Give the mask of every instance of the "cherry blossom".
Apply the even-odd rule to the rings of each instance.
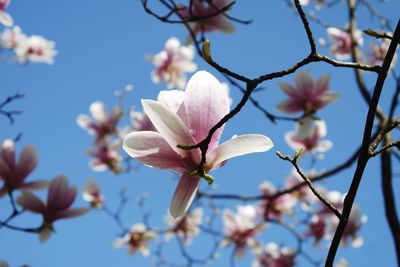
[[[54,58],[58,52],[55,49],[55,42],[48,40],[41,36],[36,35],[32,35],[27,38],[22,42],[15,48],[15,52],[18,62],[23,63],[32,62],[52,64],[54,63]]]
[[[254,238],[254,236],[261,232],[264,228],[266,224],[261,224],[257,223],[257,212],[255,207],[251,205],[244,206],[237,206],[237,214],[227,208],[223,212],[222,217],[224,228],[224,232],[225,238],[221,246],[226,247],[234,244],[234,256],[240,258],[244,256],[245,250],[248,247],[253,249],[257,249],[258,245],[257,241]]]
[[[14,49],[18,46],[23,42],[24,42],[27,37],[22,31],[20,27],[19,26],[15,26],[12,28],[8,28],[4,29],[4,31],[0,33],[0,48],[3,49]]]
[[[25,181],[28,176],[35,168],[37,164],[37,157],[35,149],[30,145],[25,146],[22,151],[17,162],[16,160],[15,149],[15,145],[13,141],[7,138],[3,143],[0,150],[0,178],[4,184],[0,190],[0,197],[4,195],[5,193],[10,192],[16,189],[23,189],[27,190],[34,189],[39,189],[47,187],[48,183],[45,181],[41,181],[27,182]]]
[[[287,247],[280,247],[275,243],[268,243],[262,252],[258,254],[256,258],[253,262],[252,267],[291,267],[295,266],[295,260],[297,255],[296,251]]]
[[[294,86],[288,83],[283,82],[279,83],[280,87],[283,91],[289,98],[278,105],[278,109],[283,112],[291,114],[292,113],[303,112],[307,114],[313,113],[321,109],[338,98],[337,94],[329,90],[329,75],[324,75],[317,79],[317,81],[314,81],[310,73],[302,71],[297,74],[295,80],[295,84]]]
[[[12,1],[8,0],[0,0],[0,24],[2,24],[7,27],[11,27],[13,24],[13,20],[12,18],[5,10],[10,3]]]
[[[322,120],[314,120],[310,118],[307,118],[302,120],[297,123],[295,131],[290,131],[285,134],[285,139],[287,143],[292,149],[296,151],[301,148],[304,148],[303,153],[313,153],[317,152],[322,153],[327,152],[333,145],[331,141],[327,140],[322,140],[326,135],[327,131],[326,127],[326,123]]]
[[[159,84],[157,83],[167,82],[167,89],[184,89],[186,82],[186,73],[194,72],[197,68],[197,65],[192,62],[195,54],[193,45],[185,46],[181,46],[180,42],[176,37],[172,37],[167,40],[164,50],[153,56],[147,56],[148,60],[155,65],[156,69],[151,74],[153,82]]]
[[[66,176],[58,176],[50,182],[48,190],[47,200],[46,203],[28,191],[22,191],[22,195],[17,198],[16,201],[21,207],[31,212],[41,214],[43,218],[43,222],[40,230],[39,237],[42,242],[47,240],[54,230],[53,223],[58,220],[80,216],[88,212],[88,209],[84,208],[70,208],[76,197],[77,190],[75,186],[69,187]]]
[[[165,216],[165,220],[166,224],[172,229],[166,232],[166,239],[168,240],[177,234],[182,239],[185,245],[191,245],[192,239],[199,235],[200,231],[199,225],[201,225],[203,216],[203,211],[201,207],[194,209],[183,216],[174,220],[170,215]]]
[[[346,60],[350,58],[352,46],[351,37],[349,33],[348,32],[338,28],[334,27],[328,27],[327,29],[327,33],[330,38],[333,42],[330,49],[331,53],[334,54],[335,57],[340,60]],[[362,33],[360,30],[356,30],[354,34],[355,42],[354,46],[362,46],[363,44],[363,40]]]
[[[185,91],[161,91],[158,97],[158,101],[148,100],[141,100],[144,110],[158,132],[152,131],[143,131],[130,133],[124,138],[123,149],[132,157],[151,167],[172,170],[182,174],[174,194],[169,210],[170,214],[175,218],[181,216],[189,207],[196,193],[200,178],[196,171],[200,162],[201,154],[199,149],[187,150],[178,148],[177,145],[193,145],[203,140],[208,134],[209,130],[229,112],[229,98],[226,91],[222,89],[220,82],[212,75],[205,71],[198,71],[189,81]],[[211,170],[221,167],[227,159],[250,153],[267,151],[273,146],[272,141],[266,136],[254,134],[238,136],[218,146],[223,129],[221,126],[214,134],[209,144],[206,156],[207,160],[205,165],[203,178],[212,179],[208,174]]]
[[[105,199],[100,190],[100,189],[95,180],[91,179],[89,179],[86,184],[82,196],[84,200],[90,203],[93,208],[95,208],[99,209],[103,207],[103,202],[104,204]]]
[[[192,30],[194,34],[201,32],[219,31],[227,33],[231,33],[235,30],[234,26],[226,16],[225,13],[220,11],[230,5],[232,1],[228,0],[216,0],[208,2],[209,1],[194,0],[192,3],[192,9],[190,13],[189,7],[185,6],[186,7],[180,6],[183,8],[180,12],[183,18],[189,20],[193,18],[195,21],[189,23],[189,25]]]
[[[122,112],[120,108],[116,107],[110,112],[108,112],[103,102],[97,101],[92,103],[89,108],[92,118],[85,114],[82,114],[77,117],[77,124],[82,128],[88,131],[88,133],[95,136],[97,142],[102,141],[105,137],[113,134],[117,131],[116,127],[122,116]]]
[[[118,239],[114,242],[114,247],[119,248],[126,245],[128,248],[128,252],[131,256],[137,252],[139,252],[144,256],[150,256],[150,250],[148,247],[148,242],[156,238],[156,234],[153,230],[148,230],[144,224],[136,224],[131,227],[130,232],[123,237]]]

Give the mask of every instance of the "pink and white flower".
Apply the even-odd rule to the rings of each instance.
[[[225,12],[221,12],[221,10],[231,4],[231,0],[214,0],[209,2],[200,0],[194,0],[192,3],[192,9],[190,13],[189,7],[185,6],[186,7],[181,6],[182,10],[180,12],[183,18],[187,20],[195,19],[195,21],[188,23],[194,34],[201,32],[222,31],[220,32],[230,33],[235,30],[234,26],[228,18],[226,17]]]
[[[0,190],[0,197],[7,193],[17,189],[23,189],[27,190],[40,189],[47,187],[48,183],[45,181],[41,181],[27,182],[25,181],[28,176],[35,168],[37,164],[37,155],[35,150],[30,144],[24,147],[21,153],[18,161],[16,161],[15,149],[15,145],[13,141],[7,138],[3,143],[0,149],[0,180],[2,180],[3,184],[2,188]]]
[[[255,207],[251,205],[244,206],[237,206],[237,214],[227,208],[223,212],[222,217],[224,228],[224,233],[225,237],[222,243],[222,247],[227,247],[234,244],[234,255],[239,258],[243,257],[247,247],[254,249],[256,249],[259,245],[254,238],[254,236],[261,232],[265,228],[265,224],[259,224],[257,221],[257,212]]]
[[[330,38],[333,42],[331,46],[330,51],[337,59],[342,60],[346,60],[350,58],[352,47],[351,37],[349,33],[348,32],[338,28],[334,27],[328,27],[327,29],[327,33]],[[354,34],[355,42],[354,46],[362,46],[363,44],[363,40],[362,33],[360,30],[356,30]]]
[[[91,179],[89,179],[86,184],[82,196],[85,201],[89,202],[92,207],[94,208],[101,209],[103,206],[105,199],[98,185],[95,180]]]
[[[197,66],[193,61],[194,56],[195,54],[193,46],[181,46],[180,42],[176,37],[172,37],[168,39],[165,45],[165,49],[154,56],[148,56],[148,60],[155,65],[156,69],[151,74],[153,82],[158,84],[163,82],[167,82],[167,89],[184,89],[186,82],[186,73],[194,72],[197,68]]]
[[[253,262],[252,267],[291,267],[295,266],[297,252],[293,249],[286,247],[280,247],[275,243],[270,243],[266,244],[264,250],[258,254],[256,258]]]
[[[370,61],[369,59],[369,64],[374,65],[381,65],[383,62],[386,56],[391,40],[387,39],[383,39],[383,40],[379,45],[375,43],[371,43],[371,52],[369,53]],[[391,68],[395,66],[397,59],[397,54],[395,54],[392,61],[391,66]]]
[[[69,187],[66,176],[59,176],[51,181],[48,190],[47,200],[46,203],[28,191],[22,191],[22,195],[17,198],[16,201],[21,207],[31,212],[41,214],[43,218],[43,223],[40,230],[39,237],[42,242],[48,239],[53,230],[53,223],[58,220],[80,216],[88,212],[88,209],[84,208],[70,208],[76,197],[77,190],[75,186]]]
[[[288,83],[282,82],[278,85],[289,98],[278,105],[278,109],[283,112],[291,114],[292,113],[302,112],[306,114],[313,113],[321,109],[338,98],[337,94],[329,90],[329,75],[324,75],[320,77],[317,81],[314,81],[310,74],[310,73],[302,71],[297,74],[295,80],[295,85],[293,86]]]
[[[131,227],[130,232],[123,237],[118,239],[114,242],[114,247],[119,248],[126,245],[128,248],[128,252],[131,256],[137,252],[139,252],[146,257],[150,255],[150,250],[148,247],[148,242],[156,238],[156,234],[154,231],[147,229],[144,224],[136,224]]]
[[[15,52],[18,62],[23,63],[31,62],[53,64],[54,62],[54,58],[57,54],[57,51],[55,49],[55,41],[50,41],[41,36],[36,35],[32,35],[27,38],[22,42],[15,48]]]
[[[88,133],[95,136],[97,142],[101,142],[104,138],[117,132],[117,125],[120,120],[122,116],[122,112],[120,108],[116,107],[109,113],[103,102],[97,101],[92,103],[89,108],[92,118],[85,114],[82,114],[77,117],[77,124],[82,128],[88,131]]]
[[[132,157],[151,167],[172,170],[182,174],[174,194],[169,210],[170,214],[175,218],[185,213],[195,196],[200,178],[196,173],[201,157],[200,149],[186,150],[176,147],[180,145],[193,145],[203,140],[208,134],[209,130],[223,118],[229,111],[229,98],[226,91],[222,89],[220,82],[210,73],[203,71],[198,71],[189,81],[185,91],[161,91],[158,97],[158,101],[148,100],[141,100],[144,110],[158,132],[152,131],[143,131],[130,133],[124,138],[123,149]],[[207,174],[212,170],[220,167],[227,159],[250,153],[267,151],[273,146],[272,141],[266,136],[254,134],[238,136],[218,146],[223,129],[221,126],[214,134],[209,144],[206,156],[207,160],[203,167],[206,178],[210,178]]]
[[[15,26],[12,28],[7,28],[3,30],[4,31],[0,33],[0,48],[3,49],[14,49],[18,46],[23,42],[24,42],[27,37],[22,31],[20,27],[19,26]]]
[[[0,24],[2,24],[7,27],[11,27],[13,25],[13,21],[12,17],[4,10],[7,8],[11,1],[9,0],[0,0]]]
[[[116,140],[112,142],[103,142],[96,145],[95,150],[89,152],[89,155],[94,158],[88,163],[91,169],[97,172],[101,172],[109,170],[116,174],[122,171],[121,163],[122,159],[119,153],[120,145],[120,140]]]
[[[314,120],[310,118],[306,118],[306,119],[299,121],[296,125],[295,131],[290,131],[285,134],[285,139],[287,143],[292,149],[296,151],[301,148],[303,148],[303,153],[322,153],[326,152],[331,149],[333,145],[331,141],[327,140],[321,140],[326,136],[327,132],[326,123],[322,120]]]
[[[165,235],[166,239],[168,240],[177,235],[182,239],[185,245],[190,245],[193,239],[199,235],[200,231],[199,225],[201,225],[203,216],[203,211],[201,207],[194,209],[190,212],[179,218],[175,219],[168,215],[165,217],[165,221],[168,226],[171,230],[167,231]]]

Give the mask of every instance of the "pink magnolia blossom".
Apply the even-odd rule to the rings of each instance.
[[[330,48],[331,53],[334,54],[335,57],[340,60],[346,60],[350,58],[352,46],[351,41],[351,37],[349,33],[348,32],[335,27],[328,27],[327,29],[327,33],[330,38],[333,42],[333,43]],[[355,46],[362,46],[363,44],[363,40],[362,33],[360,30],[356,30],[354,35],[355,39]]]
[[[296,128],[295,131],[290,131],[285,134],[285,139],[287,143],[293,150],[297,151],[298,149],[303,148],[303,153],[314,153],[316,152],[323,153],[329,150],[333,145],[331,141],[327,140],[322,140],[326,135],[327,131],[325,121],[321,120],[316,121],[310,118],[306,118],[296,124]]]
[[[251,205],[244,206],[237,206],[237,214],[228,209],[223,210],[222,218],[224,227],[224,232],[225,238],[221,246],[226,247],[234,244],[234,256],[240,258],[244,256],[245,250],[248,247],[253,249],[257,249],[258,245],[257,241],[254,238],[254,236],[261,232],[264,228],[266,224],[261,224],[257,223],[257,212],[255,207]]]
[[[167,89],[184,89],[186,82],[186,73],[194,72],[197,68],[197,64],[193,63],[193,59],[195,54],[193,46],[181,46],[180,42],[176,37],[172,37],[168,39],[165,45],[165,49],[154,56],[148,56],[148,60],[155,65],[156,69],[151,74],[153,82],[159,84],[157,83],[167,82]]]
[[[252,267],[291,267],[295,266],[295,262],[297,254],[295,250],[285,247],[280,247],[275,243],[268,243],[262,252],[258,254],[256,258],[253,262]]]
[[[12,18],[5,10],[10,3],[12,1],[8,0],[0,0],[0,24],[2,24],[7,27],[9,27],[13,25],[13,20]]]
[[[43,223],[40,230],[39,237],[41,241],[46,241],[53,230],[53,223],[58,220],[80,216],[88,212],[88,209],[84,208],[70,208],[76,197],[77,190],[75,186],[69,187],[67,179],[65,176],[59,176],[51,181],[48,190],[47,200],[46,203],[28,191],[22,191],[22,195],[17,198],[16,201],[21,207],[31,212],[41,214],[43,218]]]
[[[189,21],[189,25],[195,35],[196,33],[202,32],[221,31],[226,33],[230,33],[235,30],[234,26],[222,11],[220,10],[228,6],[232,2],[229,0],[214,0],[209,2],[200,0],[194,0],[192,3],[192,9],[190,13],[189,7],[185,6],[186,7],[181,6],[182,10],[180,12],[184,19],[196,19],[196,21],[190,22]]]
[[[25,34],[23,33],[22,32],[20,27],[19,26],[15,26],[12,28],[7,28],[3,30],[4,31],[0,33],[0,49],[14,49],[18,46],[27,38]]]
[[[122,159],[118,151],[120,147],[120,140],[116,140],[112,142],[103,142],[97,145],[94,150],[89,152],[89,155],[94,158],[89,162],[89,166],[90,166],[92,170],[99,172],[109,170],[116,174],[122,171],[121,162]]]
[[[166,224],[172,229],[165,234],[167,241],[174,236],[177,235],[182,239],[185,245],[191,245],[192,239],[199,235],[200,231],[199,225],[202,223],[203,213],[202,208],[196,208],[191,211],[180,218],[174,219],[169,215],[166,216],[165,219]]]
[[[131,256],[137,252],[139,252],[144,256],[150,256],[150,251],[148,247],[148,242],[156,238],[156,234],[154,231],[147,229],[145,225],[141,224],[136,224],[131,227],[130,232],[123,237],[118,239],[114,242],[114,247],[119,248],[126,245],[128,248],[128,252]]]
[[[320,214],[316,215],[313,215],[310,220],[310,223],[306,226],[308,226],[308,231],[304,234],[306,237],[310,237],[314,238],[314,245],[316,245],[323,239],[328,239],[330,238],[332,233],[328,232],[327,225],[326,216],[323,216]]]
[[[103,207],[103,202],[104,204],[105,199],[100,190],[100,189],[95,180],[91,179],[90,178],[87,182],[83,192],[82,196],[85,201],[89,202],[92,207],[95,208],[99,209]]]
[[[27,190],[34,189],[39,189],[47,187],[48,183],[45,181],[41,181],[27,182],[25,181],[28,176],[35,168],[37,164],[37,157],[35,149],[29,145],[25,146],[21,153],[18,161],[16,161],[15,149],[15,145],[13,141],[7,138],[3,143],[0,150],[0,178],[3,182],[3,186],[0,190],[0,197],[4,195],[5,193],[10,192],[16,189],[23,189]]]
[[[22,42],[15,48],[15,52],[18,62],[23,63],[32,62],[52,64],[54,63],[54,58],[58,52],[55,49],[55,42],[48,40],[41,36],[36,35],[32,35],[27,38]]]
[[[294,212],[294,208],[297,202],[297,198],[290,194],[284,194],[272,200],[266,199],[268,198],[262,200],[259,207],[259,211],[266,220],[275,219],[279,219],[283,215],[292,215]],[[269,182],[263,182],[260,186],[260,190],[263,196],[273,196],[277,191],[275,187]]]
[[[384,39],[380,44],[380,45],[373,43],[371,45],[371,52],[369,53],[370,61],[369,59],[369,64],[374,65],[381,65],[383,62],[386,56],[391,40],[387,39]],[[395,66],[397,59],[397,54],[395,54],[391,64],[391,68]]]
[[[337,94],[329,90],[329,75],[324,75],[320,77],[317,81],[314,81],[309,72],[302,72],[297,73],[295,80],[295,84],[294,86],[288,83],[283,82],[279,84],[283,91],[289,98],[278,105],[278,109],[283,112],[291,114],[292,113],[303,112],[307,114],[315,112],[321,109],[338,98]]]
[[[116,127],[122,116],[122,110],[118,107],[114,108],[111,112],[108,112],[103,102],[97,101],[90,105],[89,109],[92,116],[92,118],[85,114],[82,114],[77,117],[77,124],[82,128],[88,131],[88,133],[95,136],[97,142],[102,141],[105,137],[116,133],[117,130]]]
[[[158,101],[148,100],[141,100],[144,110],[158,132],[150,131],[132,132],[125,137],[123,145],[124,150],[132,157],[149,166],[162,169],[169,169],[182,174],[174,194],[169,210],[170,214],[175,218],[181,216],[189,207],[196,193],[200,177],[196,176],[194,172],[200,163],[201,155],[199,148],[188,151],[178,148],[177,145],[193,145],[203,140],[208,134],[209,130],[229,112],[229,98],[226,91],[222,89],[219,81],[209,73],[204,71],[198,71],[189,81],[185,91],[161,91],[158,97]],[[223,129],[221,126],[214,134],[207,149],[207,162],[203,167],[206,174],[212,170],[220,167],[227,159],[250,153],[267,151],[273,146],[272,141],[266,136],[253,134],[238,136],[218,146]]]

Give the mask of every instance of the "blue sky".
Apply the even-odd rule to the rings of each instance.
[[[71,183],[82,189],[88,176],[95,178],[103,189],[110,207],[118,205],[118,192],[124,187],[130,200],[122,216],[127,226],[141,221],[141,216],[135,200],[146,191],[150,195],[145,206],[151,210],[151,224],[160,228],[175,186],[170,172],[141,167],[138,172],[116,176],[109,173],[95,173],[88,166],[89,157],[84,152],[90,148],[92,140],[75,122],[77,114],[88,113],[88,106],[98,99],[110,106],[116,105],[115,90],[124,88],[126,84],[134,84],[134,91],[125,99],[126,107],[133,105],[140,109],[140,98],[154,99],[165,86],[153,84],[149,76],[153,68],[145,59],[145,54],[154,54],[162,49],[166,40],[173,35],[184,41],[187,35],[182,26],[163,24],[146,14],[138,1],[124,0],[117,3],[102,0],[64,1],[39,0],[35,1],[13,1],[8,10],[18,25],[28,34],[38,34],[55,41],[58,52],[54,65],[36,64],[21,66],[1,62],[0,99],[20,91],[27,96],[9,106],[24,112],[11,126],[4,117],[0,117],[0,139],[12,138],[22,131],[23,135],[17,146],[18,152],[24,144],[33,144],[39,153],[39,164],[30,179],[50,179],[60,174],[66,175]],[[267,4],[263,1],[240,1],[231,13],[243,19],[255,19],[250,26],[236,25],[236,32],[230,36],[219,33],[210,34],[214,59],[237,72],[254,77],[261,74],[286,68],[309,53],[307,39],[299,20],[282,0]],[[151,266],[152,259],[128,255],[124,249],[115,250],[112,245],[118,233],[118,226],[102,213],[93,211],[86,216],[68,221],[61,221],[56,224],[57,233],[42,245],[34,235],[0,229],[0,258],[15,266],[27,263],[34,267],[95,266]],[[222,141],[235,134],[258,133],[268,135],[276,145],[270,152],[232,159],[223,169],[214,172],[218,193],[256,194],[261,182],[267,179],[281,186],[291,167],[274,156],[276,151],[293,153],[283,140],[283,134],[294,127],[293,123],[283,122],[274,125],[249,103],[225,128]],[[318,171],[330,168],[346,159],[357,147],[360,142],[367,108],[355,86],[353,71],[348,69],[337,69],[323,63],[306,65],[303,70],[310,71],[315,78],[327,72],[331,75],[331,89],[340,94],[340,100],[324,109],[319,115],[328,122],[328,138],[334,142],[334,147],[317,166]],[[339,255],[347,258],[351,266],[395,266],[395,258],[391,240],[384,215],[377,158],[369,163],[356,201],[369,219],[360,232],[366,243],[359,249],[346,248],[339,251]],[[267,89],[254,95],[271,111],[277,113],[275,105],[285,98],[277,86],[277,80],[262,84]],[[332,25],[345,26],[347,17],[344,4],[340,3],[334,8],[316,12]],[[326,188],[346,192],[355,166],[322,183]],[[263,234],[263,241],[294,244],[288,235],[272,227]],[[379,5],[380,10],[390,18],[395,19],[400,6],[395,0]],[[359,28],[376,27],[377,21],[372,19],[364,8],[360,8]],[[382,97],[382,106],[387,103],[394,90],[393,80],[389,76]],[[190,250],[198,256],[210,244],[203,237]],[[15,222],[21,225],[35,225],[40,223],[37,217],[23,216]],[[230,249],[221,252],[221,258],[210,266],[228,266]],[[0,199],[0,219],[8,215],[9,207],[6,199]],[[212,73],[222,80],[220,75],[196,56],[195,61],[200,67]],[[312,28],[316,36],[326,38],[325,29],[312,22]],[[325,255],[325,250],[309,248],[309,253],[317,258]],[[171,258],[180,257],[177,248],[172,245],[168,252]],[[364,74],[371,89],[377,75]],[[231,88],[234,104],[240,100],[240,92]],[[251,258],[247,257],[236,266],[249,266]],[[239,202],[225,201],[224,206],[234,208]],[[280,80],[292,82],[295,75],[289,75]],[[300,258],[298,266],[308,266],[307,262]],[[75,206],[86,206],[80,197]],[[398,175],[394,181],[395,188],[399,188]],[[373,40],[366,38],[366,45]],[[328,53],[323,47],[320,52]],[[375,5],[380,1],[371,1]]]

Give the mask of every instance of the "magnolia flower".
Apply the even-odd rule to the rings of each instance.
[[[4,195],[5,193],[10,192],[16,189],[23,189],[27,190],[34,189],[40,189],[45,187],[49,184],[45,181],[24,182],[28,175],[33,171],[37,164],[37,157],[35,149],[29,145],[25,146],[21,153],[18,161],[16,161],[15,149],[15,145],[13,141],[7,138],[3,143],[0,150],[0,178],[3,182],[3,186],[0,190],[0,197]]]
[[[128,254],[132,255],[139,251],[143,256],[150,256],[150,251],[148,247],[148,242],[151,240],[156,238],[156,233],[153,231],[147,229],[145,225],[141,224],[136,224],[131,227],[130,232],[123,237],[118,239],[114,242],[114,247],[119,248],[125,245],[129,246],[128,247]]]
[[[132,110],[129,114],[132,122],[132,130],[135,131],[154,131],[155,129],[152,123],[149,118],[144,112],[140,112]]]
[[[122,116],[122,112],[120,108],[116,107],[110,112],[108,112],[103,102],[97,101],[92,103],[89,108],[92,118],[85,114],[82,114],[77,117],[77,124],[82,128],[88,131],[88,133],[95,136],[96,142],[100,142],[107,136],[116,133],[116,127]]]
[[[180,7],[180,12],[184,19],[190,20],[191,19],[196,20],[188,23],[194,34],[201,32],[221,31],[226,33],[230,33],[235,30],[234,26],[226,16],[225,13],[220,11],[225,8],[231,4],[231,0],[218,0],[210,1],[194,0],[192,3],[192,9],[190,13],[189,7],[183,6]]]
[[[310,223],[306,226],[308,226],[308,231],[304,234],[306,237],[310,237],[314,238],[314,245],[318,244],[323,238],[328,239],[332,236],[332,233],[328,232],[327,225],[326,216],[321,216],[321,214],[317,214],[319,215],[313,215],[311,218]]]
[[[266,198],[261,201],[259,208],[260,212],[266,220],[274,219],[278,218],[283,215],[292,215],[294,211],[294,208],[297,202],[297,200],[293,195],[289,194],[285,194],[270,200]],[[264,182],[259,187],[261,192],[263,196],[273,196],[277,191],[275,187],[269,182]]]
[[[325,122],[322,120],[318,120],[316,121],[310,118],[305,119],[297,123],[295,131],[290,131],[285,134],[285,139],[288,144],[292,149],[296,151],[301,148],[303,148],[303,153],[314,153],[316,152],[323,153],[329,150],[333,145],[331,141],[327,140],[320,140],[326,136],[327,131]]]
[[[141,100],[144,110],[158,132],[152,131],[143,131],[130,133],[124,138],[123,148],[130,156],[149,166],[162,169],[169,169],[182,174],[174,194],[169,210],[170,214],[175,218],[181,216],[189,207],[196,193],[200,178],[196,171],[201,159],[200,149],[187,150],[178,148],[177,145],[193,145],[203,140],[208,134],[209,130],[229,112],[229,98],[219,81],[210,73],[203,71],[198,71],[189,81],[185,91],[161,91],[158,97],[158,101],[148,100]],[[210,141],[206,155],[207,160],[204,166],[204,176],[209,182],[211,178],[208,173],[224,164],[227,159],[250,153],[267,151],[273,146],[272,141],[266,136],[253,134],[238,136],[218,146],[223,129],[221,126],[214,134]]]
[[[258,254],[256,258],[253,262],[252,267],[291,267],[295,266],[295,261],[297,253],[295,250],[285,247],[280,248],[276,243],[268,243],[262,252]]]
[[[371,44],[371,50],[373,50],[369,53],[370,61],[369,59],[369,64],[374,65],[381,65],[383,62],[386,56],[391,40],[387,39],[383,39],[383,40],[380,45],[378,45],[374,43]],[[390,68],[391,67],[392,69],[396,63],[397,58],[397,54],[394,55]]]
[[[17,59],[20,63],[26,63],[29,61],[34,62],[41,63],[54,64],[54,58],[58,52],[55,49],[55,42],[47,40],[41,36],[33,35],[27,38],[16,47],[15,51]]]
[[[17,198],[16,201],[21,207],[31,212],[41,214],[43,218],[43,222],[40,230],[39,237],[42,242],[47,240],[50,236],[53,230],[53,223],[58,220],[80,216],[88,212],[88,209],[84,208],[70,208],[76,197],[77,188],[73,186],[69,187],[67,179],[65,176],[59,176],[51,181],[48,190],[47,201],[45,202],[38,198],[38,197],[27,191],[22,191],[22,195]]]
[[[7,27],[11,27],[13,24],[13,20],[12,18],[5,10],[10,3],[10,0],[0,0],[0,23]]]
[[[167,82],[167,88],[170,89],[176,88],[179,89],[184,89],[186,82],[186,73],[195,71],[197,69],[197,65],[193,63],[193,59],[195,54],[193,46],[182,46],[177,38],[173,37],[168,39],[165,45],[165,49],[154,56],[148,56],[148,60],[156,66],[156,69],[151,74],[153,82],[156,83]]]
[[[20,27],[15,25],[12,29],[8,28],[4,29],[4,31],[0,33],[0,48],[3,49],[13,49],[17,47],[19,45],[27,38],[25,34],[23,33],[22,32]]]
[[[82,195],[83,199],[91,204],[92,207],[98,209],[102,208],[105,199],[101,192],[99,187],[96,182],[93,179],[89,179],[87,182]]]
[[[89,162],[89,165],[93,171],[99,172],[106,171],[107,169],[111,170],[115,174],[120,172],[122,168],[121,163],[122,159],[118,151],[120,147],[120,140],[116,140],[110,143],[106,142],[101,143],[96,146],[94,150],[89,152],[89,155],[94,158]]]
[[[292,113],[303,112],[307,114],[316,112],[324,107],[328,104],[334,101],[338,98],[337,94],[329,90],[329,75],[325,75],[321,76],[315,83],[310,74],[310,73],[301,71],[297,74],[295,80],[295,84],[293,87],[291,84],[283,82],[279,83],[280,87],[287,96],[289,96],[289,99],[282,102],[276,107],[281,111],[287,113]]]
[[[173,219],[171,216],[167,215],[165,219],[166,224],[171,228],[166,234],[166,239],[168,240],[177,234],[182,239],[185,245],[189,245],[194,237],[198,236],[200,232],[199,226],[202,222],[203,212],[202,208],[197,208],[183,216],[177,219]]]
[[[334,54],[335,57],[340,60],[345,60],[350,58],[352,47],[351,37],[349,33],[348,32],[335,27],[328,27],[327,29],[327,33],[333,42],[330,49],[331,53]],[[355,46],[362,46],[363,44],[363,40],[362,33],[360,30],[356,30],[354,34],[354,38]]]
[[[222,216],[223,221],[225,238],[222,243],[222,246],[225,247],[229,246],[233,244],[235,246],[234,251],[234,255],[239,258],[243,257],[246,247],[249,247],[253,249],[257,249],[258,243],[253,237],[259,233],[265,228],[265,224],[257,224],[257,215],[256,208],[250,204],[245,206],[237,206],[237,214],[228,209],[224,209]]]

